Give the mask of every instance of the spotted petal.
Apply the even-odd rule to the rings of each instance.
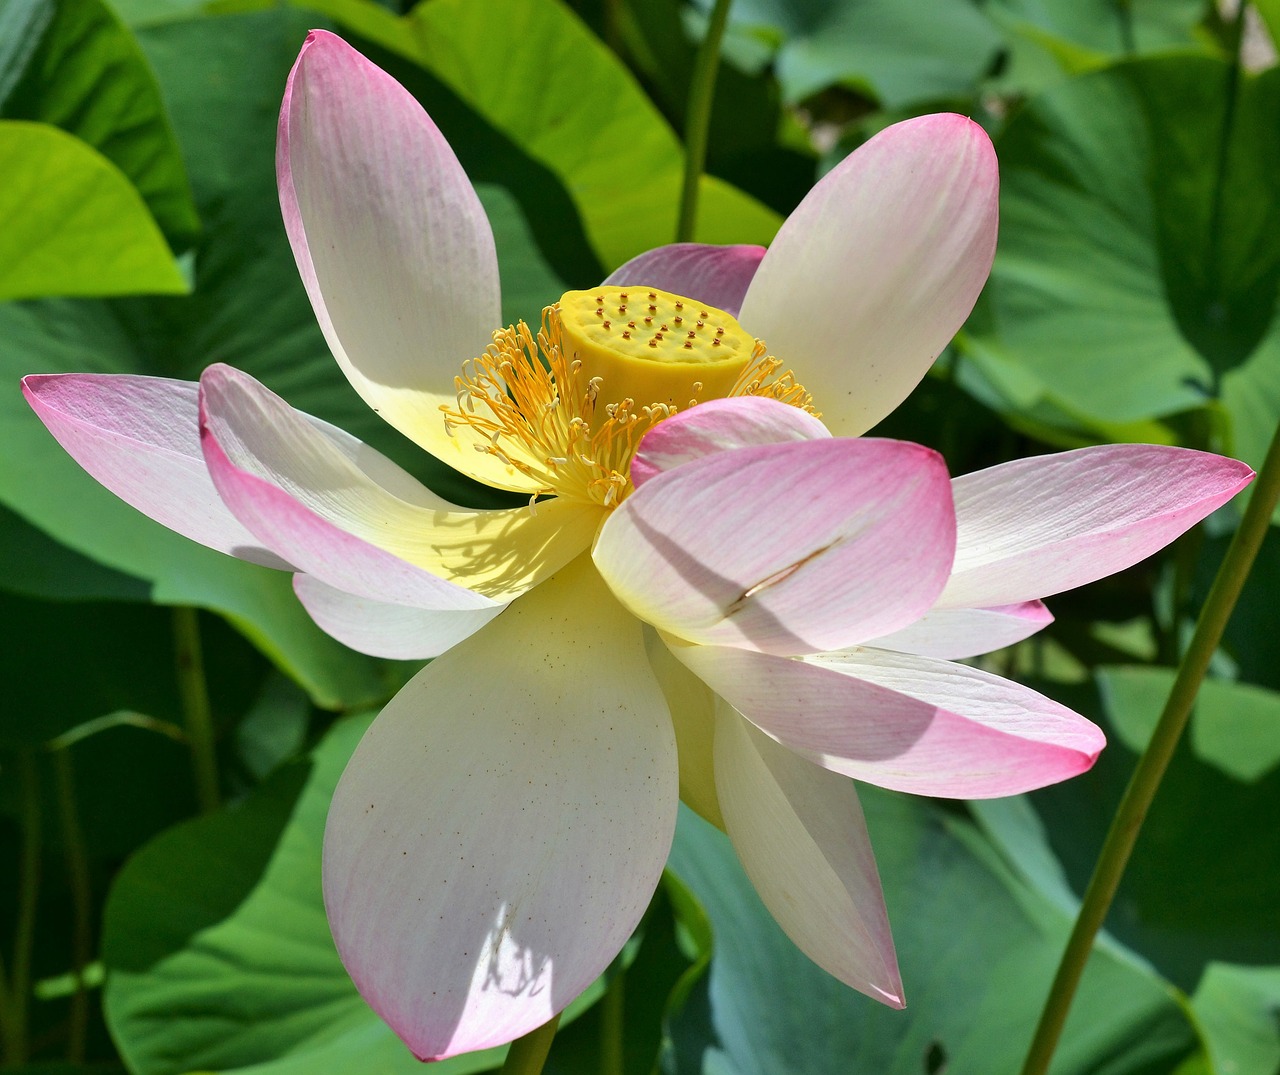
[[[744,329],[761,338],[811,392],[826,424],[836,436],[860,435],[893,410],[915,386],[967,317],[989,273],[996,242],[998,177],[995,153],[980,126],[961,116],[943,114],[902,121],[877,134],[824,177],[785,222],[753,277],[739,315]]]
[[[707,456],[650,479],[618,508],[603,526],[593,553],[602,574],[625,605],[648,623],[692,641],[792,654],[840,648],[905,626],[929,609],[949,572],[954,521],[945,466],[935,452],[906,442],[865,439],[820,439],[747,448]]]
[[[324,882],[327,911],[340,954],[362,994],[420,1058],[433,1059],[506,1042],[538,1026],[578,995],[612,960],[641,918],[660,876],[673,835],[677,798],[675,746],[663,698],[645,659],[640,625],[616,605],[585,556],[514,605],[491,624],[429,665],[384,709],[360,744],[335,793],[325,837]]]
[[[757,893],[791,940],[815,962],[841,981],[895,1008],[903,1007],[903,990],[873,852],[853,782],[808,761],[768,737],[722,702],[717,715],[715,742],[715,777],[729,837]]]
[[[205,457],[221,496],[248,528],[299,568],[344,591],[377,600],[429,608],[481,608],[512,597],[554,572],[587,547],[598,520],[598,508],[558,500],[539,507],[484,511],[456,508],[410,478],[391,487],[384,478],[390,463],[366,447],[366,455],[382,464],[376,468],[337,449],[303,417],[246,374],[220,364],[205,371],[201,383]]]
[[[657,248],[631,259],[608,276],[603,283],[623,287],[651,287],[708,304],[737,316],[748,287],[765,252],[763,247],[751,245],[714,246],[705,244],[677,243]]]
[[[792,659],[728,647],[698,646],[667,639],[674,654],[715,691],[773,738],[833,771],[898,791],[946,797],[981,798],[1016,794],[1066,779],[1088,769],[1105,743],[1101,731],[1083,717],[1021,685],[963,665],[916,656],[869,649]]]
[[[1173,447],[1149,445],[1108,445],[1013,461],[954,479],[953,486],[957,519],[957,552],[953,574],[938,604],[945,608],[992,606],[1024,601],[1067,590],[1124,569],[1157,551],[1224,503],[1252,480],[1253,471],[1243,463],[1211,454]]]
[[[491,455],[473,451],[479,436],[466,426],[447,431],[438,408],[455,403],[454,380],[464,361],[483,353],[500,321],[498,266],[491,229],[477,196],[446,140],[413,97],[396,81],[332,34],[314,30],[307,38],[287,83],[278,131],[277,168],[282,211],[298,267],[329,346],[349,380],[369,405],[409,438],[459,470],[500,487],[534,492],[528,481]]]

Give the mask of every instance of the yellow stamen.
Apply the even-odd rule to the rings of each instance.
[[[535,338],[525,322],[496,331],[487,353],[467,362],[456,382],[457,406],[441,408],[447,429],[469,424],[488,441],[476,446],[536,481],[540,488],[529,501],[531,511],[538,497],[554,495],[587,500],[612,509],[632,491],[628,468],[639,441],[658,422],[705,399],[737,395],[764,395],[812,412],[811,398],[761,343],[745,333],[731,315],[655,289],[606,287],[571,293],[543,311],[542,328]],[[645,308],[642,326],[627,316],[628,306]],[[697,312],[696,328],[689,328],[685,307]]]

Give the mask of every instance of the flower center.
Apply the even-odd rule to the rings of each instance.
[[[524,322],[495,332],[487,353],[467,362],[456,381],[457,407],[441,407],[447,427],[470,426],[486,438],[478,447],[538,483],[539,489],[530,502],[548,495],[585,499],[612,508],[630,492],[629,465],[640,440],[649,429],[678,410],[708,399],[739,395],[764,395],[812,411],[810,396],[766,349],[724,311],[655,289],[604,287],[568,293],[543,311],[542,330],[535,336]]]

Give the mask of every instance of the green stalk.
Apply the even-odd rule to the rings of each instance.
[[[73,1064],[83,1063],[86,1052],[89,1009],[85,970],[92,956],[91,920],[92,916],[91,893],[88,858],[78,814],[72,762],[68,751],[55,751],[53,757],[58,789],[59,810],[73,910],[72,947],[72,969],[75,980],[75,990],[71,1000],[69,1035],[67,1058]]]
[[[601,1075],[624,1075],[625,1070],[624,1053],[625,971],[619,958],[616,967],[600,1005],[600,1025],[601,1035],[600,1068]]]
[[[1215,579],[1153,735],[1140,758],[1113,819],[1022,1069],[1022,1075],[1043,1075],[1047,1072],[1096,936],[1111,905],[1147,813],[1187,723],[1199,689],[1264,538],[1280,494],[1280,428],[1277,428],[1242,520]]]
[[[197,610],[184,606],[173,608],[176,671],[183,711],[187,741],[191,751],[197,798],[201,814],[215,812],[221,805],[212,715],[203,665]]]
[[[501,1071],[501,1075],[540,1075],[548,1055],[559,1023],[560,1016],[559,1012],[546,1023],[513,1042],[510,1047],[506,1060]]]
[[[718,69],[720,47],[732,0],[715,0],[705,36],[697,53],[691,79],[686,117],[685,144],[685,165],[675,242],[693,242],[696,223],[699,182],[704,169],[715,83]]]
[[[21,813],[22,845],[18,870],[18,900],[13,951],[13,968],[8,990],[4,991],[1,1027],[4,1033],[4,1055],[6,1066],[19,1066],[26,1062],[28,1055],[28,1003],[31,993],[31,970],[37,907],[39,899],[42,831],[39,778],[34,755],[29,749],[18,754],[17,765],[21,786]]]

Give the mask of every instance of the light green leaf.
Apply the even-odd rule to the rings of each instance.
[[[714,1071],[726,1075],[842,1075],[852,1072],[903,1075],[945,1071],[949,1075],[985,1075],[1018,1070],[1070,925],[1069,914],[1013,876],[971,824],[924,801],[860,786],[890,913],[908,1001],[907,1010],[895,1012],[841,985],[799,953],[761,906],[723,834],[683,811],[670,866],[706,906],[714,931],[714,953],[706,997],[711,1024],[697,1040],[698,1002],[674,1024],[676,1075]],[[1194,1032],[1163,982],[1130,959],[1100,950],[1090,962],[1053,1070],[1061,1075],[1169,1071],[1197,1046]]]
[[[0,189],[0,300],[47,295],[110,295],[146,293],[180,293],[187,288],[164,239],[136,190],[116,167],[89,146],[52,125],[0,119],[0,174],[6,178]]]
[[[1012,409],[1048,417],[1054,408],[1098,429],[1160,418],[1220,400],[1230,428],[1219,447],[1258,466],[1280,411],[1280,325],[1274,316],[1280,272],[1280,203],[1274,196],[1274,177],[1280,169],[1280,146],[1272,135],[1280,121],[1280,71],[1242,77],[1225,143],[1222,139],[1231,77],[1228,64],[1201,56],[1182,55],[1134,61],[1065,83],[1035,99],[1012,119],[998,146],[1002,169],[1001,238],[992,279],[967,330],[967,354]]]
[[[0,85],[6,75],[21,76],[8,94],[0,93],[0,116],[56,125],[93,147],[119,168],[140,193],[163,233],[180,249],[190,243],[199,225],[181,157],[157,83],[135,39],[102,0],[12,0],[11,13],[28,8],[40,16],[24,26],[25,55],[6,72],[0,56]]]
[[[1243,783],[1256,783],[1280,764],[1280,693],[1249,684],[1210,679],[1203,682],[1190,723],[1190,744],[1195,757]],[[1146,747],[1174,681],[1173,669],[1137,666],[1099,668],[1097,674],[1104,703],[1126,745],[1137,753]]]
[[[1209,965],[1192,998],[1192,1006],[1206,1033],[1208,1047],[1217,1075],[1273,1075],[1280,1070],[1280,967],[1250,967],[1215,963]]]

